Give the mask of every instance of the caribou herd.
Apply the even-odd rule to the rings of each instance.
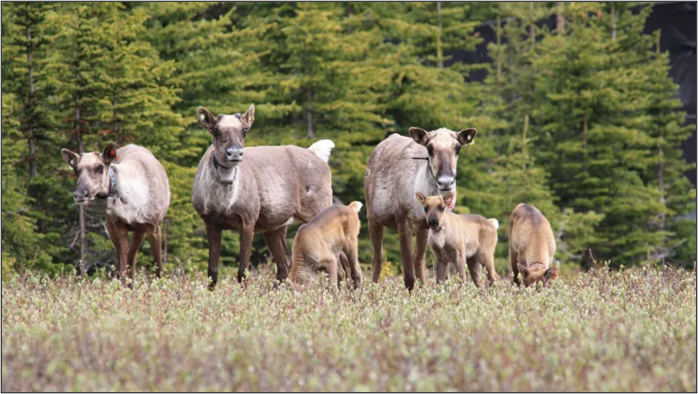
[[[217,285],[222,229],[239,231],[240,251],[237,280],[243,282],[250,258],[254,234],[261,233],[277,267],[276,280],[305,286],[326,274],[332,286],[345,279],[354,289],[361,286],[363,278],[358,259],[359,214],[363,203],[355,201],[347,205],[333,204],[329,158],[335,143],[329,140],[319,140],[306,149],[296,146],[274,146],[244,147],[244,141],[255,120],[255,108],[252,104],[244,114],[215,116],[202,106],[197,109],[197,123],[211,134],[212,142],[200,160],[193,184],[192,204],[204,222],[209,248],[208,274],[210,290]],[[429,131],[414,127],[409,130],[410,137],[393,134],[377,145],[368,160],[364,182],[368,226],[373,248],[372,280],[378,283],[383,265],[383,240],[386,227],[398,233],[405,286],[412,291],[416,280],[426,285],[427,275],[425,255],[428,245],[436,257],[436,281],[446,280],[448,264],[454,264],[460,277],[464,280],[466,266],[475,285],[479,286],[481,266],[485,267],[490,284],[498,279],[494,266],[494,253],[497,241],[498,221],[474,214],[460,215],[452,212],[456,199],[456,171],[459,152],[473,142],[478,130],[470,128],[455,132],[445,128]],[[79,177],[73,194],[75,203],[83,206],[96,197],[107,199],[106,219],[109,236],[116,250],[116,278],[133,280],[136,270],[136,255],[147,235],[157,268],[157,277],[162,275],[162,226],[170,201],[169,181],[165,169],[149,150],[133,144],[119,148],[111,142],[103,151],[79,154],[63,148],[61,154]],[[553,264],[556,245],[550,224],[540,211],[533,206],[522,203],[511,214],[509,232],[509,255],[514,283],[529,286],[535,283],[547,284],[557,277],[557,267]],[[294,223],[303,223],[298,229],[291,254],[286,243],[287,226]],[[128,232],[134,232],[129,241]]]

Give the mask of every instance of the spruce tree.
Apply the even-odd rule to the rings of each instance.
[[[656,260],[668,259],[676,255],[676,251],[684,244],[688,245],[695,240],[695,220],[686,220],[680,218],[695,208],[695,191],[686,175],[686,171],[696,165],[689,165],[683,157],[682,142],[689,138],[695,127],[694,125],[685,125],[685,113],[682,109],[682,104],[676,96],[678,87],[669,74],[669,57],[667,52],[662,53],[659,44],[660,32],[656,31],[654,58],[645,62],[643,73],[646,78],[646,85],[643,89],[649,101],[646,110],[649,119],[641,128],[653,140],[653,165],[647,167],[643,175],[650,186],[657,189],[659,201],[662,209],[657,213],[657,229],[665,234],[662,244],[652,258]],[[695,258],[695,254],[683,254],[676,257],[685,263]],[[682,220],[686,221],[687,225],[678,222]],[[693,253],[695,253],[695,241],[693,244]],[[648,55],[653,55],[650,50]]]
[[[3,69],[4,75],[8,80],[3,85],[4,92],[15,93],[17,98],[21,98],[17,114],[24,137],[28,144],[28,177],[37,177],[37,149],[38,141],[43,139],[47,126],[47,122],[44,109],[46,94],[42,89],[43,85],[42,67],[45,60],[44,46],[47,41],[47,34],[45,24],[46,15],[53,5],[47,3],[19,2],[3,4],[3,10],[9,14],[7,28],[3,35],[3,58],[7,58],[8,67]]]
[[[560,206],[583,212],[602,212],[605,218],[596,226],[597,240],[592,247],[597,257],[614,260],[614,264],[632,264],[651,256],[662,242],[664,235],[656,226],[657,212],[662,211],[658,191],[643,180],[642,173],[653,160],[650,149],[651,139],[641,127],[646,121],[647,97],[640,81],[643,77],[638,71],[638,65],[629,63],[625,58],[634,57],[635,51],[623,47],[621,39],[613,39],[596,10],[600,5],[591,2],[567,7],[572,16],[566,24],[565,35],[551,36],[539,42],[540,50],[532,61],[535,74],[535,89],[533,117],[540,126],[541,144],[536,157],[551,173],[551,186],[558,198]],[[625,32],[619,29],[616,33],[620,38]]]

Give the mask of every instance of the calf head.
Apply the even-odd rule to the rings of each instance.
[[[207,130],[212,135],[214,148],[214,165],[217,169],[222,183],[228,184],[233,182],[235,174],[233,170],[236,166],[242,162],[244,154],[244,140],[254,121],[255,108],[252,104],[244,114],[225,115],[221,114],[215,117],[205,108],[199,107],[197,111],[197,120],[200,126]]]
[[[477,130],[473,128],[466,129],[456,132],[443,128],[434,131],[428,132],[420,128],[413,127],[409,129],[412,139],[427,148],[429,165],[431,174],[435,180],[437,188],[441,193],[443,193],[455,190],[456,170],[458,155],[462,146],[466,146],[472,143],[477,132]]]
[[[418,202],[423,206],[428,227],[432,230],[437,232],[441,230],[443,223],[442,221],[444,213],[447,207],[452,207],[454,196],[452,192],[447,193],[444,197],[438,196],[433,196],[427,197],[417,191],[416,195]]]
[[[101,154],[97,152],[93,152],[82,154],[78,154],[67,149],[62,149],[61,153],[64,159],[74,170],[78,177],[77,187],[73,194],[74,200],[78,205],[85,205],[96,196],[103,197],[107,197],[110,192],[111,183],[109,175],[109,167],[117,158],[117,145],[114,143],[110,143]]]
[[[543,263],[536,263],[526,266],[518,263],[518,269],[522,276],[524,286],[527,287],[535,283],[542,282],[544,286],[548,285],[558,276],[557,267],[554,265],[547,269],[546,269]]]

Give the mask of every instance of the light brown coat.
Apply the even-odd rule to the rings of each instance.
[[[363,280],[362,273],[358,260],[358,237],[360,230],[360,222],[358,214],[362,206],[361,202],[355,201],[346,206],[342,205],[335,205],[325,209],[309,222],[300,227],[295,238],[293,248],[293,261],[289,280],[295,284],[303,284],[307,282],[316,280],[318,271],[327,273],[331,284],[338,285],[338,279],[344,276],[351,277],[354,288],[359,287]]]
[[[460,277],[464,280],[466,263],[470,273],[472,281],[479,287],[481,266],[486,267],[489,282],[494,283],[498,278],[494,266],[494,254],[497,242],[497,229],[499,225],[497,219],[487,219],[481,215],[469,214],[455,214],[447,208],[451,203],[454,195],[449,193],[445,197],[437,196],[427,197],[420,193],[416,193],[417,199],[424,208],[429,229],[429,245],[437,260],[436,267],[437,283],[446,279],[448,264],[452,263],[456,265]]]
[[[536,207],[522,203],[515,208],[510,217],[509,242],[509,253],[514,283],[521,285],[517,274],[521,272],[524,285],[528,286],[541,280],[545,285],[557,277],[557,269],[553,265],[556,246],[554,235],[548,220]]]

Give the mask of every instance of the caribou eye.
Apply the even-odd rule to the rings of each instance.
[[[428,212],[428,208],[426,205],[424,208],[424,212]]]
[[[427,145],[427,148],[429,156],[432,156],[433,154],[433,152],[434,148],[432,144],[428,144],[430,145]]]
[[[104,166],[103,165],[99,165],[101,166],[97,167],[96,171],[97,173],[102,174],[104,169]]]
[[[248,132],[248,128],[243,128],[242,131],[244,137]]]
[[[461,145],[459,144],[457,144],[455,149],[456,155],[458,155],[460,151],[461,147]]]
[[[444,211],[445,209],[445,205],[444,207],[443,205],[439,207],[440,211]]]

